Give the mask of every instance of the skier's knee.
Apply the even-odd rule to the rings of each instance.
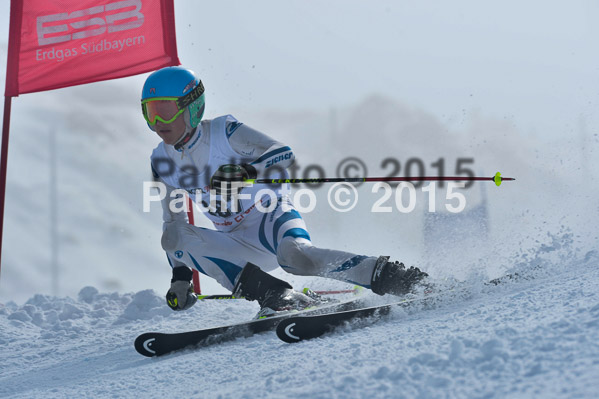
[[[161,240],[162,249],[168,252],[170,251],[174,251],[179,245],[181,234],[181,228],[180,223],[174,222],[164,223],[164,229]]]
[[[280,243],[277,249],[277,260],[279,264],[286,271],[293,274],[302,275],[314,275],[317,271],[314,264],[306,253],[307,249],[312,245],[308,242],[303,242],[303,240],[290,237],[285,237]]]

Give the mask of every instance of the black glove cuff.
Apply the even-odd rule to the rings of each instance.
[[[171,283],[175,282],[176,281],[185,281],[190,282],[192,279],[193,273],[191,269],[186,266],[180,266],[178,267],[174,267],[172,271],[172,276]]]
[[[249,164],[245,163],[240,165],[247,171],[247,172],[249,176],[248,179],[256,179],[257,177],[257,171],[255,167]]]

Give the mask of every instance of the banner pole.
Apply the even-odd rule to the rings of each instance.
[[[4,216],[6,187],[7,165],[8,148],[9,140],[10,118],[12,99],[10,96],[5,96],[3,122],[0,158],[0,270],[1,272],[2,256],[3,228],[4,222]]]

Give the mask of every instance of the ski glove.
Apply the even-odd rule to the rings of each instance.
[[[211,179],[211,188],[215,190],[217,195],[226,195],[228,198],[234,192],[239,193],[241,190],[243,181],[249,179],[255,179],[257,176],[257,171],[252,165],[246,164],[237,165],[235,164],[227,164],[225,165],[221,165],[214,174]]]
[[[166,295],[167,306],[176,311],[185,310],[193,306],[197,302],[197,297],[194,292],[193,284],[191,283],[192,273],[191,269],[185,266],[182,266],[173,268],[173,277],[171,280],[171,286]]]

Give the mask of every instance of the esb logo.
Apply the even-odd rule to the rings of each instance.
[[[37,32],[39,45],[44,45],[53,44],[100,35],[107,32],[109,33],[137,28],[143,25],[144,21],[144,15],[140,12],[142,5],[142,0],[122,0],[99,6],[95,6],[87,9],[43,16],[37,17]],[[49,35],[65,32],[69,32],[69,29],[75,33],[53,36]],[[128,10],[115,13],[113,11],[127,9]],[[53,24],[60,21],[66,21],[62,24]],[[118,22],[127,20],[127,22],[120,23]],[[81,19],[85,17],[91,17],[86,19]]]

